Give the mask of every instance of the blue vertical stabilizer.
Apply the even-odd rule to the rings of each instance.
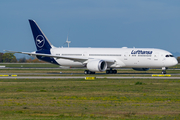
[[[52,46],[48,39],[47,38],[37,24],[34,20],[29,20],[29,21],[33,35],[35,43],[37,50],[48,50],[52,48]]]
[[[37,49],[36,53],[51,54],[50,49],[53,47],[47,38],[37,24],[34,20],[29,20],[29,21],[31,28],[35,43]],[[46,57],[40,56],[36,56],[38,59],[48,62],[55,64],[58,64],[54,58],[52,57]]]

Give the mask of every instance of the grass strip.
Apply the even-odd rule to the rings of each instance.
[[[142,119],[178,119],[180,116],[180,110],[178,106],[180,106],[180,80],[170,80],[167,78],[166,80],[146,79],[98,79],[91,81],[87,81],[83,79],[18,79],[14,80],[10,79],[0,79],[0,115],[1,119],[64,119],[68,120],[73,119],[86,119],[90,120],[99,119],[131,119],[135,120]]]

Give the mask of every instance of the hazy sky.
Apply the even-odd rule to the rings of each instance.
[[[65,43],[68,33],[69,35],[69,40],[73,42],[70,45],[70,47],[117,47],[115,48],[125,47],[158,48],[167,50],[171,52],[180,52],[180,0],[0,0],[0,38],[1,42],[0,47],[0,53],[4,50],[24,51],[28,52],[35,51],[36,49],[28,19],[32,19],[35,20],[52,44],[57,47],[66,46]]]

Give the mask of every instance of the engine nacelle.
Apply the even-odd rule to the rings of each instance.
[[[94,72],[101,72],[106,70],[107,68],[107,63],[105,61],[101,60],[93,60],[87,63],[87,69]]]
[[[133,70],[140,71],[146,71],[150,69],[148,68],[132,68]]]

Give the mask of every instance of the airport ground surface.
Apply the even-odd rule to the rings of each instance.
[[[180,76],[179,65],[166,71],[172,77],[152,77],[152,74],[157,74],[161,73],[161,69],[152,69],[148,71],[136,71],[129,69],[118,70],[118,74],[112,74],[98,73],[94,75],[84,75],[83,73],[84,69],[61,69],[57,67],[53,68],[54,67],[48,68],[47,66],[43,69],[44,64],[36,64],[34,69],[33,65],[26,67],[26,63],[19,66],[0,69],[0,75],[8,75],[8,76],[0,76],[0,119],[41,119],[61,119],[70,120],[74,119],[78,120],[82,120],[86,119],[91,120],[112,119],[127,119],[131,120],[148,119],[158,119],[163,120],[176,119],[180,119]],[[96,80],[85,80],[84,77],[96,77]],[[10,75],[18,75],[15,77],[9,76]]]

